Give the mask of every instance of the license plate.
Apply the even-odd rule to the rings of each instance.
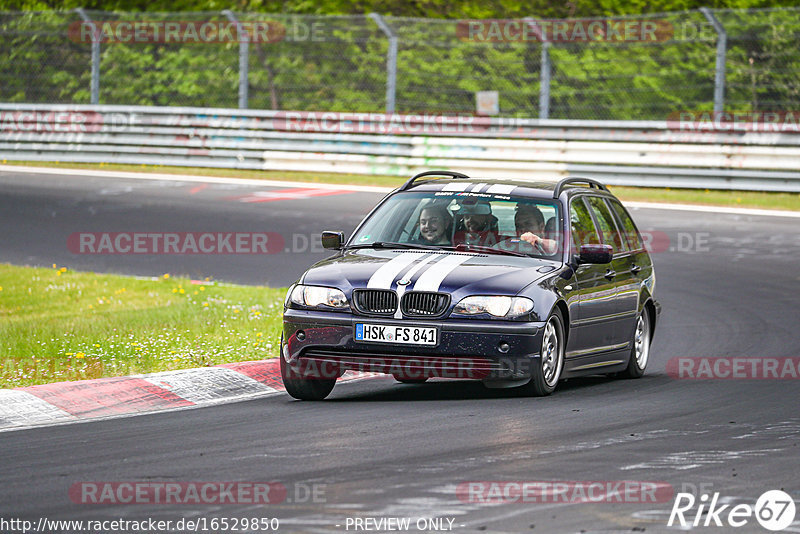
[[[354,340],[366,342],[392,343],[435,346],[438,342],[438,329],[434,327],[404,326],[392,325],[382,325],[363,323],[356,323]]]

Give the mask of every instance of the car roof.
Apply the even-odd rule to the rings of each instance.
[[[440,191],[445,190],[508,194],[553,200],[553,195],[558,185],[565,177],[555,177],[551,179],[529,179],[509,178],[505,179],[472,177],[456,178],[450,178],[443,176],[416,181],[408,186],[405,190],[410,191]],[[587,187],[587,184],[565,183],[560,191],[571,196],[577,193],[590,191],[603,193],[613,196],[607,190]],[[514,186],[510,190],[501,186]],[[480,183],[481,187],[477,187]]]

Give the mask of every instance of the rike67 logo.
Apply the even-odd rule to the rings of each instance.
[[[692,493],[677,493],[667,525],[671,526],[676,525],[683,528],[718,526],[719,527],[738,528],[749,524],[753,518],[764,528],[771,531],[781,531],[792,525],[795,517],[796,509],[795,504],[791,496],[782,490],[770,490],[762,494],[757,500],[754,506],[743,503],[734,505],[728,504],[720,504],[720,492],[716,492],[709,498],[708,494],[701,495],[699,499],[699,506],[694,510],[697,500]]]

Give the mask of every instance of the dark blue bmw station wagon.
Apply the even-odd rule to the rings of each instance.
[[[417,175],[384,198],[346,241],[342,232],[322,232],[323,246],[337,254],[310,267],[289,290],[285,303],[280,365],[286,391],[297,399],[321,400],[330,393],[338,377],[348,370],[384,373],[406,383],[421,383],[432,377],[479,379],[489,387],[515,387],[523,394],[539,396],[551,394],[561,379],[587,374],[613,374],[634,378],[642,376],[648,363],[650,343],[661,307],[654,298],[655,276],[651,260],[631,215],[604,185],[590,178],[572,177],[550,182],[476,179],[451,171],[429,171]]]

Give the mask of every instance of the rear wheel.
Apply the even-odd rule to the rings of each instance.
[[[329,395],[336,383],[336,378],[324,378],[312,376],[304,377],[301,371],[294,370],[287,364],[282,354],[279,355],[282,381],[288,394],[296,399],[313,401],[318,400],[322,400]],[[281,352],[283,344],[281,339]]]
[[[631,342],[632,345],[630,358],[627,368],[620,375],[626,378],[639,378],[644,374],[649,358],[650,344],[651,340],[650,321],[649,313],[647,308],[643,308],[637,319],[636,325]]]
[[[544,327],[540,357],[536,366],[532,370],[532,376],[530,382],[520,388],[523,393],[532,396],[546,396],[551,394],[556,387],[560,378],[564,363],[565,342],[564,337],[563,319],[559,309],[555,307]]]

